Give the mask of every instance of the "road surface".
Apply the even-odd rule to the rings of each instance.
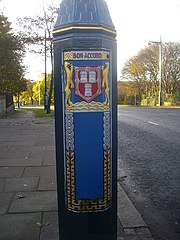
[[[119,181],[135,206],[144,219],[151,231],[155,240],[180,240],[180,109],[150,108],[126,107],[118,107],[118,132],[119,138],[118,147]]]

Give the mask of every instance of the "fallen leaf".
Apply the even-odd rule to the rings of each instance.
[[[36,225],[38,228],[42,228],[43,226],[43,224],[39,222],[37,222]]]
[[[26,198],[26,196],[20,195],[18,195],[18,197],[19,199]]]

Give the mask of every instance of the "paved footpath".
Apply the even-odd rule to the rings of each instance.
[[[16,111],[16,113],[8,117],[0,119],[0,240],[59,240],[58,229],[56,182],[55,159],[55,142],[54,119],[50,118],[36,118],[32,112],[28,111]],[[148,228],[118,182],[118,240],[153,240]]]

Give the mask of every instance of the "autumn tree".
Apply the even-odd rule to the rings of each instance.
[[[159,70],[159,52],[158,45],[154,44],[143,49],[135,56],[129,59],[124,66],[122,72],[122,79],[128,79],[128,81],[133,81],[135,84],[138,92],[139,100],[146,99],[154,102],[154,105],[156,105],[158,99],[159,87],[159,82],[158,78]],[[169,42],[162,45],[162,81],[163,97],[170,93],[175,95],[179,91],[180,73],[180,43],[173,43]]]
[[[46,10],[44,8],[42,12],[41,12],[34,18],[28,17],[22,18],[24,19],[19,19],[19,26],[20,24],[22,30],[19,34],[21,35],[21,38],[29,48],[29,51],[32,52],[39,54],[44,55],[47,53],[47,57],[51,58],[50,59],[51,65],[51,75],[50,87],[48,93],[48,102],[47,111],[49,114],[53,95],[53,86],[54,88],[53,79],[53,45],[52,38],[53,40],[52,33],[53,28],[58,12],[59,8],[58,7],[54,5],[50,5]]]
[[[24,90],[23,74],[24,76],[24,68],[22,62],[24,53],[23,44],[19,37],[16,35],[12,33],[11,24],[6,17],[2,14],[0,14],[0,93],[7,92],[5,91],[10,91],[13,93],[17,93],[16,90],[21,88],[20,84],[22,83],[22,87]]]
[[[27,83],[27,88],[26,95],[28,98],[29,101],[30,99],[32,106],[34,102],[33,95],[33,90],[34,82],[30,80],[28,80]]]
[[[140,103],[139,98],[137,94],[138,90],[134,82],[130,81],[118,81],[118,103],[120,104],[127,105],[125,104],[131,105],[135,105],[135,106],[139,104]]]
[[[16,94],[14,98],[16,102],[23,102],[27,103],[31,102],[32,106],[34,102],[33,95],[33,87],[35,83],[34,81],[30,80],[26,80],[26,88],[21,92],[19,96]]]
[[[175,99],[180,100],[180,56],[180,43],[176,43],[170,42],[165,44],[163,58],[163,86],[164,92],[166,96],[170,95],[175,97]]]
[[[32,90],[33,94],[32,97],[34,101],[39,102],[40,100],[40,103],[43,102],[44,96],[44,92],[42,90],[44,86],[43,85],[43,80],[38,80],[38,82],[37,80],[33,86]]]
[[[27,80],[23,78],[20,78],[14,86],[13,88],[14,92],[13,91],[14,96],[17,96],[18,109],[20,106],[20,97],[23,92],[26,91],[27,87]]]

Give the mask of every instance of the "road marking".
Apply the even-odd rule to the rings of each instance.
[[[159,124],[149,121],[148,122],[148,123],[154,125],[158,126]]]

